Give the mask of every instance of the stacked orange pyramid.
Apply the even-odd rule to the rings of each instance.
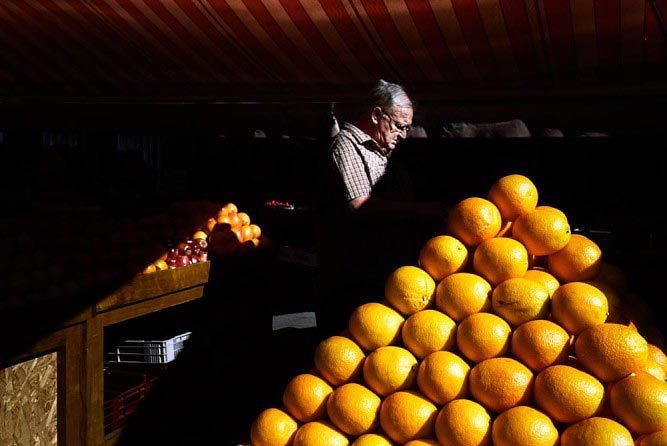
[[[600,247],[583,235],[571,235],[566,215],[554,207],[538,206],[538,190],[527,177],[511,174],[494,183],[487,198],[466,198],[453,208],[448,217],[449,234],[429,239],[419,253],[419,266],[399,266],[385,282],[385,301],[362,304],[350,316],[348,333],[323,340],[314,353],[315,370],[294,377],[285,388],[282,408],[269,408],[260,413],[251,426],[251,443],[256,446],[281,446],[342,445],[371,446],[397,444],[479,446],[667,445],[667,356],[656,346],[648,343],[633,324],[623,325],[623,308],[618,297],[623,291],[622,272],[603,262]]]

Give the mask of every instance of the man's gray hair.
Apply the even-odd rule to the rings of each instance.
[[[389,110],[393,107],[407,107],[412,108],[413,106],[412,102],[402,86],[398,84],[388,82],[382,79],[380,79],[376,85],[372,89],[370,93],[370,104],[373,106],[378,106],[385,110]]]

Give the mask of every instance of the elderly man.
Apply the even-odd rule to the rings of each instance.
[[[413,119],[413,105],[408,95],[400,85],[380,80],[371,90],[367,99],[353,120],[343,124],[339,133],[334,137],[326,157],[326,173],[323,177],[328,179],[326,192],[323,196],[320,231],[320,285],[323,299],[320,321],[326,330],[342,330],[351,311],[361,303],[381,300],[384,279],[392,270],[404,264],[414,264],[418,255],[419,245],[427,240],[426,228],[432,229],[444,220],[445,207],[438,203],[414,203],[409,176],[391,157],[398,143],[406,137]]]

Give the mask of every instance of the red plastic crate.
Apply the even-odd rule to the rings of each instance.
[[[133,413],[144,399],[158,378],[158,375],[143,371],[119,370],[110,370],[105,375],[104,429],[107,434],[123,427],[126,423],[127,418]]]

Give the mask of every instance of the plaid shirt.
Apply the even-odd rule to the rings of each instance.
[[[342,129],[336,136],[330,148],[330,155],[341,176],[345,189],[345,198],[349,201],[359,197],[371,195],[372,189],[385,173],[388,161],[388,156],[377,143],[368,135],[355,126],[349,123],[345,123]]]

